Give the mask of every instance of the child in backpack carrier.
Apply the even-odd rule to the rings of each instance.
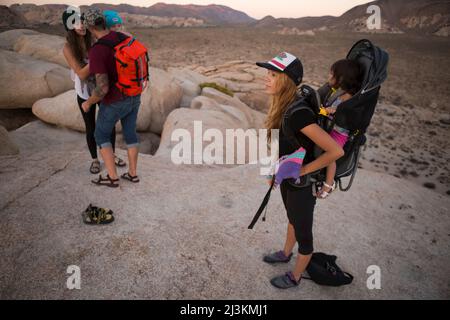
[[[359,63],[353,60],[345,59],[335,62],[331,67],[328,83],[333,89],[342,93],[333,101],[324,101],[324,110],[328,117],[332,119],[339,105],[344,102],[352,98],[361,88],[361,69]],[[316,196],[320,199],[324,199],[329,196],[331,192],[335,190],[336,186],[335,180],[334,180],[336,172],[336,162],[332,162],[327,168],[326,180],[318,191]],[[334,126],[330,134],[333,139],[343,148],[347,141],[350,133],[347,129],[334,125]]]

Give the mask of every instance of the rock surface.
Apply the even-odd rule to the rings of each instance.
[[[176,110],[169,115],[165,124],[161,139],[161,143],[157,154],[168,158],[172,156],[172,152],[176,152],[175,147],[186,139],[179,137],[177,131],[182,129],[193,144],[197,136],[206,141],[205,135],[209,137],[207,142],[204,143],[204,148],[208,145],[212,147],[217,146],[211,154],[213,156],[217,156],[218,161],[227,162],[225,158],[228,140],[227,137],[227,130],[232,130],[236,133],[240,129],[243,133],[249,129],[248,134],[249,143],[258,143],[258,133],[257,129],[263,128],[264,114],[251,109],[243,103],[237,98],[233,98],[214,89],[210,88],[203,88],[201,96],[196,97],[192,102],[190,109],[184,108]],[[203,148],[197,149],[190,147],[191,157],[187,157],[193,160],[196,156],[201,157],[207,154]],[[245,163],[248,163],[251,159],[248,149],[245,153]],[[239,156],[236,151],[235,157],[231,158],[234,164]],[[216,139],[216,134],[221,137]]]
[[[293,268],[293,263],[281,266],[268,266],[261,261],[264,254],[281,248],[287,221],[280,195],[276,192],[269,203],[268,222],[258,224],[253,232],[246,229],[267,188],[256,166],[243,166],[231,169],[216,169],[194,166],[176,166],[159,157],[141,156],[139,164],[141,183],[137,185],[122,182],[118,190],[97,188],[89,183],[92,177],[88,173],[89,157],[82,134],[50,127],[36,121],[11,134],[21,147],[21,155],[2,157],[0,163],[0,180],[10,182],[0,185],[0,248],[2,255],[0,262],[0,299],[315,299],[450,299],[448,278],[450,245],[448,240],[450,199],[389,175],[360,170],[350,193],[334,193],[329,200],[318,203],[314,232],[316,250],[336,254],[341,267],[355,276],[354,284],[340,288],[321,287],[305,280],[299,288],[283,291],[272,288],[269,279]],[[86,226],[82,223],[80,214],[90,202],[115,210],[116,221],[112,225],[101,227]],[[367,290],[367,267],[378,265],[382,271],[381,290]],[[69,265],[78,265],[81,270],[81,290],[67,290],[66,285]]]
[[[26,55],[5,50],[0,49],[0,78],[2,85],[0,88],[0,109],[31,108],[34,102],[43,98],[52,97],[69,90],[74,86],[73,82],[70,78],[69,70],[61,66],[56,64],[35,59]]]
[[[68,65],[64,57],[62,50],[66,40],[60,36],[41,33],[33,30],[25,29],[13,29],[15,30],[10,30],[0,33],[0,48],[3,49],[13,51],[27,55],[37,59],[61,65],[61,66],[68,67]]]
[[[192,101],[196,96],[200,95],[201,91],[200,84],[208,82],[208,78],[198,73],[192,71],[188,69],[183,69],[169,68],[168,71],[183,89],[183,96],[181,102],[180,107],[185,108],[190,107]]]
[[[0,156],[11,155],[15,155],[19,153],[19,149],[17,145],[10,139],[8,132],[3,126],[0,126]]]
[[[141,104],[138,116],[137,127],[137,131],[150,132],[161,134],[164,123],[167,117],[171,111],[179,107],[182,96],[182,90],[180,86],[174,82],[172,77],[166,72],[162,70],[150,67],[150,71],[152,79],[150,84],[141,96]],[[71,90],[53,98],[42,99],[34,103],[32,110],[34,114],[40,119],[48,123],[83,132],[85,131],[85,127],[76,99],[76,94],[74,90]],[[117,130],[121,130],[120,123]]]
[[[41,60],[58,64],[65,67],[69,67],[64,57],[63,52],[63,48],[66,41],[63,37],[58,36],[54,35],[42,34],[38,34],[36,35],[24,35],[18,38],[14,45],[14,51],[31,56],[32,57]]]
[[[200,73],[208,78],[209,83],[210,82],[216,83],[234,92],[235,95],[243,102],[250,107],[256,110],[265,112],[268,108],[269,96],[265,93],[264,78],[266,74],[266,70],[258,67],[252,62],[239,60],[225,63],[221,65],[208,67],[198,66],[193,66],[187,67],[194,71]]]
[[[8,50],[13,51],[14,47],[17,42],[22,36],[26,36],[39,35],[40,33],[36,31],[29,29],[12,29],[14,30],[10,30],[0,33],[0,49]]]

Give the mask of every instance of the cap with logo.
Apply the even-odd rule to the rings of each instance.
[[[111,10],[106,10],[102,12],[105,18],[107,28],[110,28],[116,25],[120,25],[124,23],[123,22],[122,19],[118,13],[118,12]]]
[[[303,76],[303,67],[300,59],[295,56],[291,54],[286,52],[282,52],[271,60],[267,62],[260,62],[256,63],[257,66],[271,70],[280,72],[285,73],[288,77],[292,79],[297,86],[302,82]]]

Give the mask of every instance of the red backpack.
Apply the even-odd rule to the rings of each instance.
[[[146,87],[149,80],[149,61],[148,52],[145,46],[134,38],[119,32],[117,32],[119,43],[113,43],[107,40],[101,39],[95,44],[102,44],[112,48],[115,52],[114,56],[116,61],[116,66],[118,77],[116,85],[123,94],[127,96],[136,96],[142,93]]]

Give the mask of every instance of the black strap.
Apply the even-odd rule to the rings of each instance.
[[[350,284],[353,280],[354,279],[353,275],[349,274],[351,273],[343,272],[344,275],[349,279],[348,284]],[[312,278],[308,277],[302,276],[301,279],[309,280],[311,281],[315,281]]]
[[[94,45],[94,46],[99,44],[104,45],[111,48],[111,49],[115,49],[116,46],[122,42],[130,37],[122,33],[118,32],[117,31],[117,35],[118,41],[112,41],[104,39],[103,38],[98,40]]]
[[[117,32],[117,36],[120,42],[118,43],[122,42],[127,39],[130,38],[130,37],[120,32]]]
[[[284,113],[282,122],[281,129],[283,133],[287,138],[292,147],[296,149],[301,148],[299,147],[303,146],[301,142],[297,139],[296,133],[291,129],[289,122],[293,114],[298,111],[303,110],[308,110],[311,114],[312,112],[313,117],[317,118],[317,116],[311,108],[302,102],[294,104],[289,107],[288,108],[285,113]]]
[[[252,230],[260,217],[265,208],[266,208],[269,201],[272,190],[274,186],[275,180],[276,179],[273,179],[271,185],[262,202],[250,225],[249,225],[248,229]]]
[[[350,282],[348,283],[351,283],[353,281],[354,277],[354,276],[349,273],[345,272],[343,272],[345,276],[346,275],[349,279],[350,277]]]

